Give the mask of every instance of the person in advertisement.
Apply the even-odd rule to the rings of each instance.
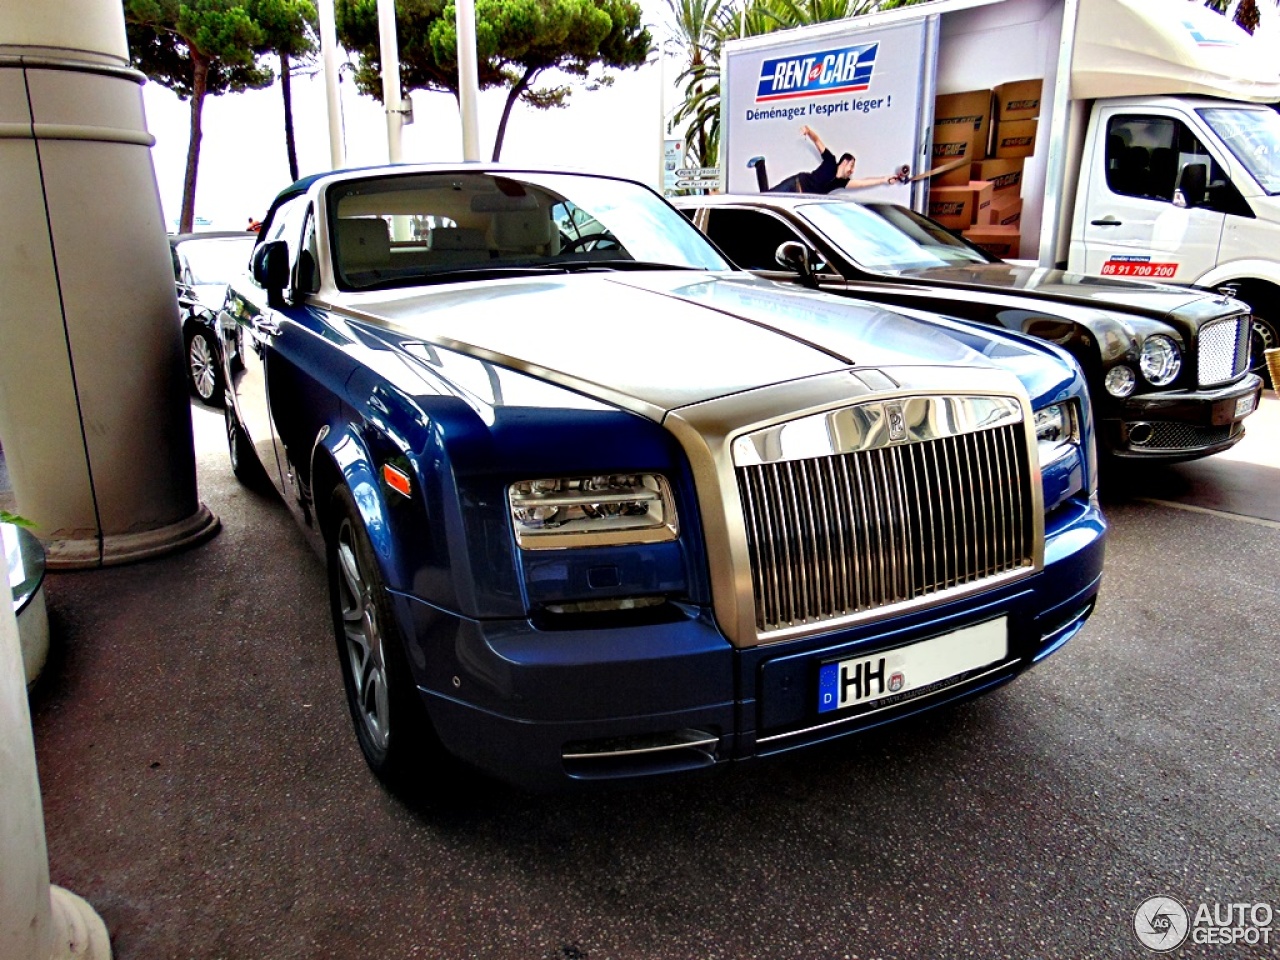
[[[787,177],[773,186],[769,186],[765,157],[756,157],[748,162],[748,166],[755,169],[760,192],[827,194],[840,189],[851,189],[892,184],[900,181],[900,174],[857,179],[852,178],[857,158],[847,151],[838,160],[813,128],[803,125],[800,133],[811,142],[820,155],[820,164],[811,171],[797,173]]]

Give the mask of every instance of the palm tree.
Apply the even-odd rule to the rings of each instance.
[[[717,61],[719,48],[718,26],[725,8],[722,0],[666,0],[674,19],[675,38],[687,60],[677,82],[685,84],[685,100],[675,113],[673,120],[677,124],[688,117],[687,108],[690,100],[701,99],[705,93],[708,64]],[[710,131],[707,124],[693,121],[686,129],[684,141],[690,145],[689,150],[696,153],[696,163],[701,166],[714,165],[714,152],[708,156]],[[718,64],[714,83],[718,91]]]

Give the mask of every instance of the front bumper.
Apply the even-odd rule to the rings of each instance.
[[[396,598],[423,702],[446,748],[491,775],[532,789],[554,789],[585,781],[619,781],[708,770],[841,737],[926,709],[981,693],[1009,680],[1059,648],[1080,629],[1094,604],[1101,577],[1106,525],[1096,504],[1072,500],[1048,517],[1044,570],[1017,582],[943,605],[811,637],[739,650],[725,641],[707,610],[683,609],[662,623],[577,630],[539,630],[527,621],[477,621],[458,618],[405,595]],[[875,653],[950,633],[1000,616],[1008,619],[1008,658],[924,696],[868,711],[818,712],[817,673],[821,663]]]
[[[1098,426],[1102,449],[1114,457],[1137,460],[1183,461],[1207,456],[1231,447],[1244,436],[1244,421],[1257,407],[1262,391],[1262,381],[1255,374],[1248,374],[1238,382],[1213,390],[1183,391],[1137,395],[1127,398],[1103,413],[1099,410]]]

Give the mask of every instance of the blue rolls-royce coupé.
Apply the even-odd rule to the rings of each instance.
[[[437,768],[446,753],[503,779],[534,787],[702,770],[811,745],[996,687],[1057,649],[1080,629],[1096,601],[1106,528],[1098,507],[1091,417],[1079,368],[1056,346],[940,317],[906,313],[772,283],[731,268],[688,221],[648,188],[619,178],[465,165],[349,171],[300,180],[273,203],[246,276],[232,282],[219,323],[227,396],[226,419],[234,472],[247,483],[270,481],[327,560],[336,638],[356,734],[372,770],[392,785]]]

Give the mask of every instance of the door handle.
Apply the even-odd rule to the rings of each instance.
[[[264,336],[274,336],[280,333],[279,324],[274,320],[258,315],[253,318],[251,322],[255,333]]]
[[[1118,220],[1111,216],[1105,218],[1091,221],[1091,225],[1096,226],[1101,226],[1105,227],[1118,226],[1122,225],[1122,221]]]

